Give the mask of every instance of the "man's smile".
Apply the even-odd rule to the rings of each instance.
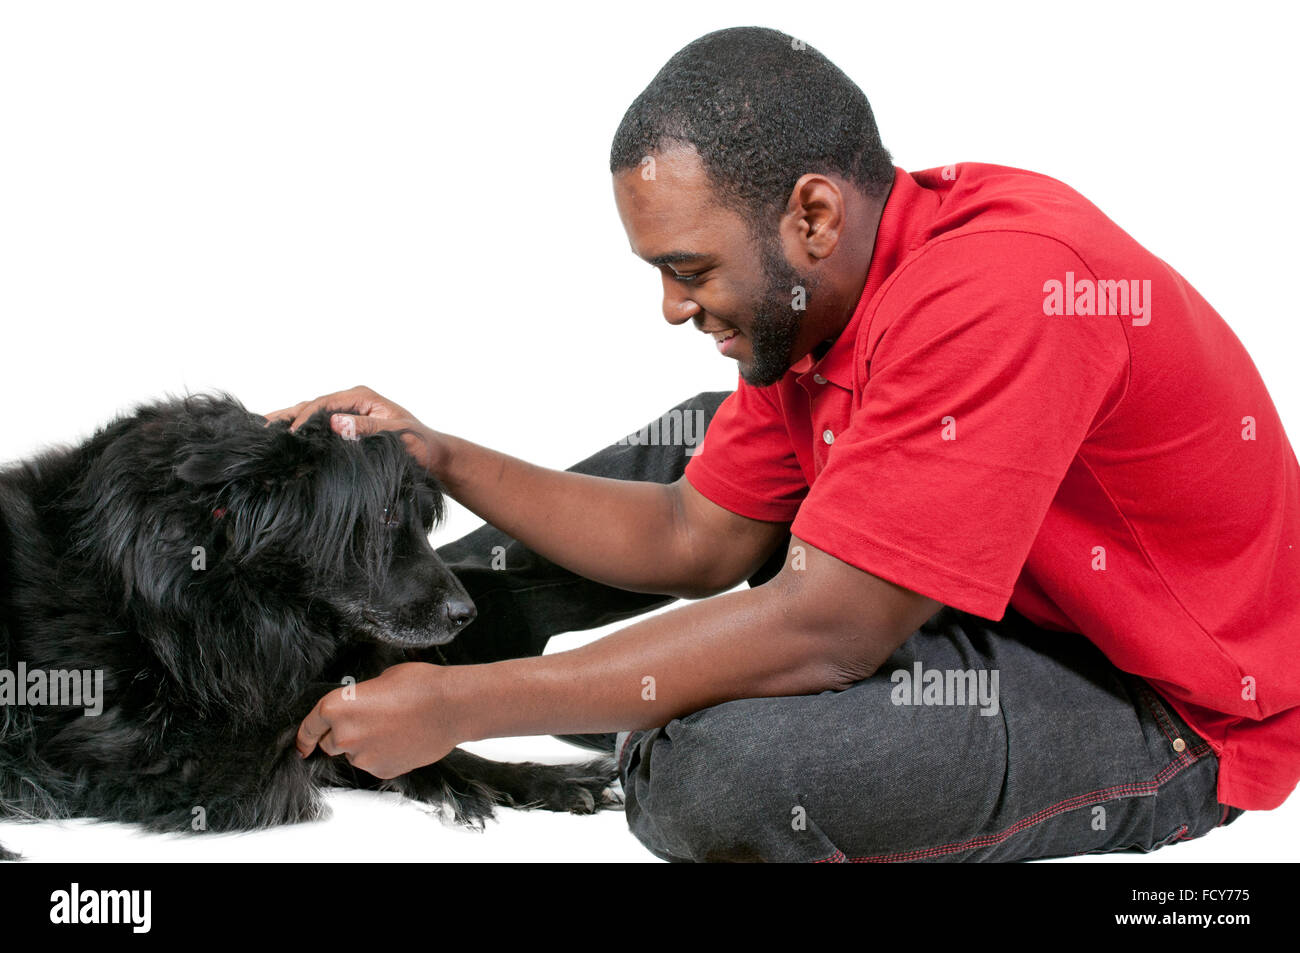
[[[730,354],[737,346],[733,343],[740,333],[740,328],[721,328],[714,330],[707,330],[701,327],[701,332],[710,335],[721,354]]]

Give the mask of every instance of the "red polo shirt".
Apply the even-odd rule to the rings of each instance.
[[[1143,248],[1079,194],[1052,178],[1005,167],[966,163],[909,174],[899,168],[881,220],[865,286],[852,319],[820,361],[805,357],[769,388],[740,384],[718,411],[685,474],[699,492],[728,510],[759,520],[792,522],[792,533],[855,567],[975,615],[1000,620],[1008,604],[1043,628],[1083,633],[1119,668],[1149,680],[1219,755],[1219,801],[1251,810],[1281,805],[1300,777],[1300,467],[1256,368],[1226,323],[1175,270]]]

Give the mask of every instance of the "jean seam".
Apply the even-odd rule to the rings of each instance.
[[[1141,686],[1140,694],[1148,709],[1152,714],[1165,737],[1171,743],[1178,738],[1177,727],[1159,702],[1153,691],[1145,686]]]
[[[1208,743],[1203,742],[1193,748],[1189,748],[1168,764],[1150,781],[1116,785],[1063,800],[1024,818],[1000,832],[948,844],[899,852],[846,859],[851,863],[878,863],[916,860],[996,846],[1005,842],[1013,836],[1054,817],[1077,809],[1115,800],[1157,795],[1160,787],[1212,750]],[[843,852],[838,851],[816,862],[835,862],[835,856]]]

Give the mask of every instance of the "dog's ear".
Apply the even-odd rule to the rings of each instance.
[[[310,443],[280,428],[259,432],[244,432],[225,436],[193,449],[175,468],[176,476],[185,483],[200,487],[226,486],[232,483],[254,481],[268,488],[308,476],[314,469]]]

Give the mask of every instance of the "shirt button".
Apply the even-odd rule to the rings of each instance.
[[[813,380],[818,384],[823,384],[827,383],[827,379],[823,376],[819,374],[813,374]]]
[[[825,429],[822,435],[824,442],[828,445],[832,444],[834,440],[834,433],[829,429]]]

